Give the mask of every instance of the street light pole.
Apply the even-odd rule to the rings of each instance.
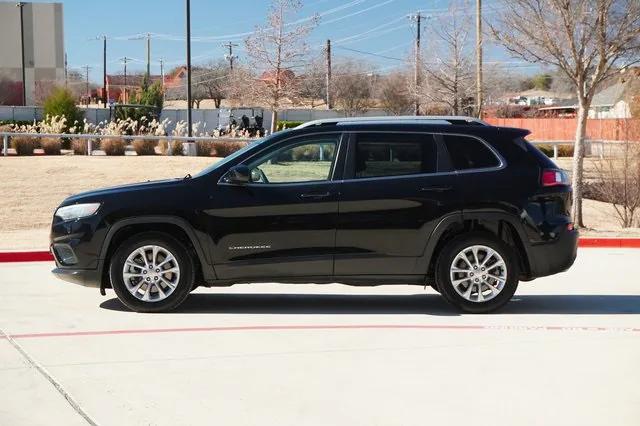
[[[108,99],[107,86],[107,35],[102,35],[103,41],[103,97],[102,95],[103,101],[103,108],[107,108]]]
[[[25,57],[24,34],[24,21],[23,8],[26,4],[22,2],[19,2],[15,5],[19,8],[20,22],[21,49],[21,61],[22,83],[22,102],[23,106],[26,106],[26,84],[25,61]]]
[[[186,49],[187,77],[187,112],[188,132],[188,136],[192,138],[192,97],[191,86],[192,82],[191,77],[191,33],[190,10],[190,0],[186,0]]]

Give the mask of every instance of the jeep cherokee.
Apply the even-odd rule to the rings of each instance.
[[[525,139],[528,130],[492,126],[469,117],[381,117],[377,118],[319,120],[257,140],[192,177],[142,183],[92,191],[69,197],[55,211],[51,234],[51,250],[57,263],[53,273],[64,280],[101,289],[112,288],[121,302],[132,310],[143,312],[169,311],[179,306],[197,286],[215,287],[250,282],[312,283],[338,283],[367,286],[386,284],[430,285],[450,303],[465,312],[480,313],[493,311],[509,301],[520,282],[567,270],[576,258],[577,234],[570,217],[571,188],[564,172]]]

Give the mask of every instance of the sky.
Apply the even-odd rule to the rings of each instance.
[[[57,0],[63,4],[65,44],[70,69],[79,69],[86,65],[91,66],[90,79],[96,83],[102,80],[102,41],[95,38],[104,34],[108,37],[107,70],[109,74],[122,73],[122,57],[132,58],[128,65],[128,72],[143,71],[146,67],[146,41],[139,36],[148,33],[152,34],[151,50],[152,74],[160,74],[159,60],[163,57],[166,71],[185,62],[185,0]],[[447,16],[450,0],[302,0],[303,6],[292,20],[300,19],[319,14],[321,19],[308,38],[311,58],[322,55],[322,46],[328,38],[332,40],[334,60],[346,56],[373,63],[381,74],[405,66],[412,51],[415,35],[415,24],[408,16],[419,11],[427,17],[422,24],[423,55],[428,56],[430,43],[429,36],[435,26]],[[195,65],[223,58],[226,52],[222,44],[230,41],[238,44],[234,51],[240,61],[246,60],[243,39],[258,25],[264,24],[270,0],[191,0],[192,60]],[[537,67],[509,58],[501,48],[487,44],[484,57],[486,63],[497,61],[526,74],[535,71]],[[498,0],[483,0],[484,16],[489,20],[499,7]],[[469,0],[468,15],[473,19],[475,11],[475,0]],[[348,48],[379,55],[355,52]],[[46,0],[37,0],[41,2],[54,2]]]

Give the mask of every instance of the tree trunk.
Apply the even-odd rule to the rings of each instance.
[[[573,195],[572,216],[574,223],[577,227],[584,227],[582,212],[583,176],[583,166],[585,149],[584,142],[589,106],[587,101],[580,100],[575,138],[574,153],[572,165],[573,171],[572,181],[573,191]]]
[[[277,110],[273,110],[272,113],[272,119],[270,127],[270,134],[272,134],[276,132],[277,128],[278,114]]]

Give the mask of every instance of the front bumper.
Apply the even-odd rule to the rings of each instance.
[[[93,270],[72,269],[66,268],[56,268],[51,271],[56,277],[67,282],[81,285],[87,287],[99,288],[101,284],[100,274],[97,269]]]
[[[572,266],[577,256],[578,238],[578,230],[566,230],[559,235],[555,240],[546,242],[535,244],[530,247],[530,254],[535,263],[533,270],[532,278],[536,278],[550,275],[565,271]]]
[[[100,252],[106,228],[97,216],[70,221],[60,221],[55,218],[52,226],[50,240],[50,250],[55,259],[56,267],[52,272],[56,277],[64,281],[84,286],[100,288],[102,279],[102,263],[100,257]]]

